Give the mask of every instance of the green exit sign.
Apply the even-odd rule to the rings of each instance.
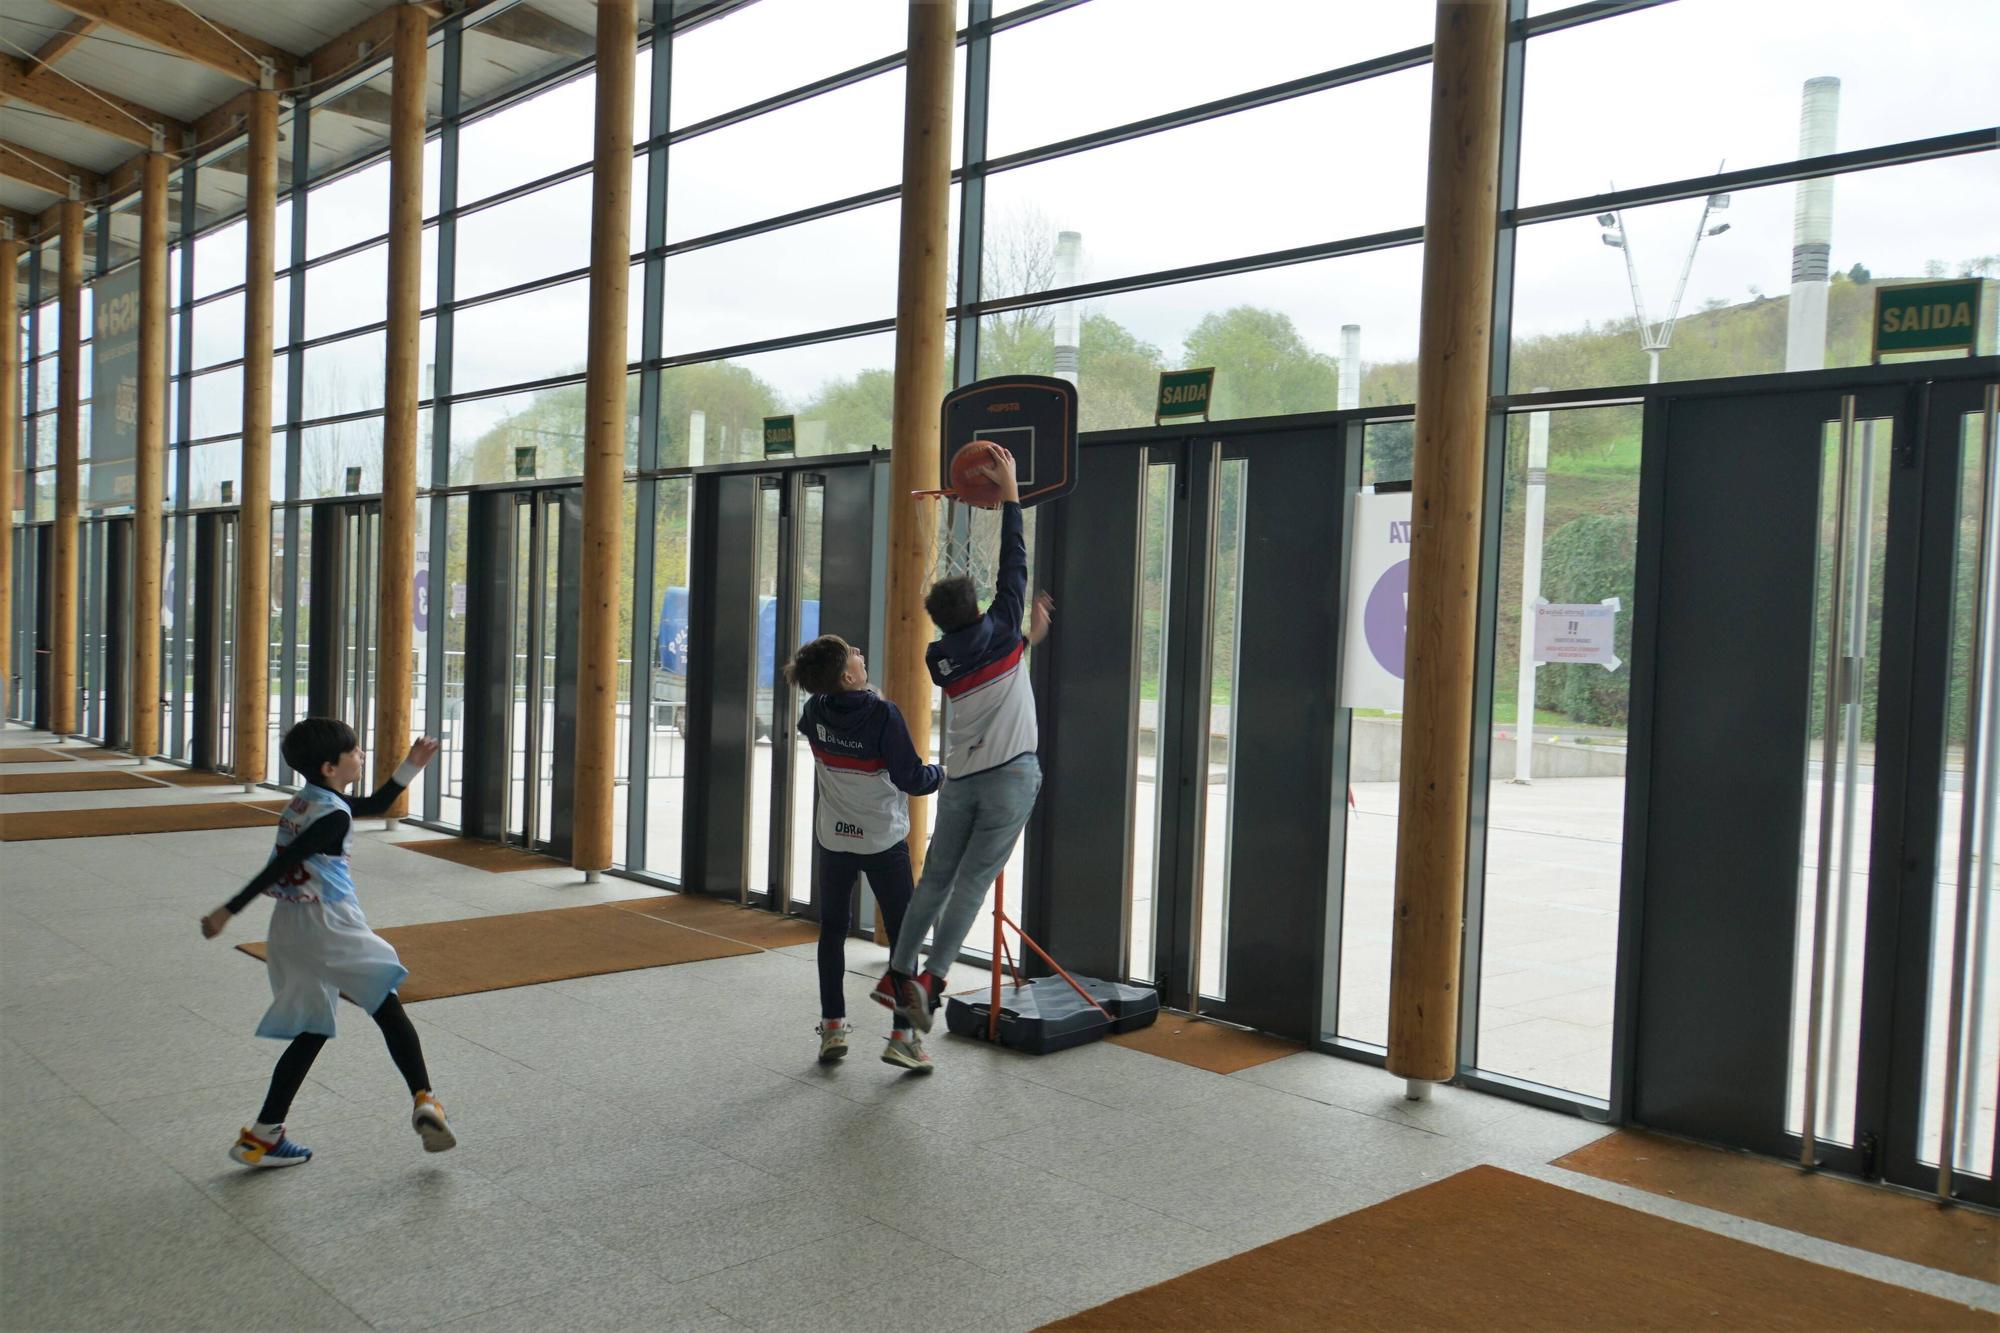
[[[1214,367],[1160,372],[1155,422],[1168,418],[1198,416],[1205,420],[1209,415],[1215,371]]]
[[[1977,344],[1983,283],[1979,278],[1953,281],[1895,285],[1877,288],[1873,338],[1873,357],[1878,360],[1882,354],[1963,349],[1971,352]]]
[[[794,455],[796,446],[795,421],[793,415],[783,415],[762,418],[765,457]]]

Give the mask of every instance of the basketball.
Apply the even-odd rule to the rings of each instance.
[[[1005,447],[990,441],[974,440],[958,450],[951,460],[951,487],[961,502],[980,508],[993,508],[1001,502],[1001,487],[982,473],[981,469],[1006,454]]]

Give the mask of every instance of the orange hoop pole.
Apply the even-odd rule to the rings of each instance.
[[[1112,1017],[1102,1004],[1093,997],[1069,974],[1030,936],[1015,923],[1008,918],[1006,924],[1013,927],[1024,946],[1030,949],[1075,991],[1108,1019]],[[1001,915],[996,902],[996,935],[998,930],[998,919]]]
[[[1004,868],[995,880],[995,898],[991,982],[987,1039],[997,1042],[1002,984],[1001,958],[1005,943],[1003,933],[1005,890],[1005,873]]]

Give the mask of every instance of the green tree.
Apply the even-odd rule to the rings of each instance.
[[[1251,306],[1240,306],[1204,317],[1185,338],[1185,365],[1212,366],[1217,370],[1211,417],[1223,419],[1328,410],[1337,406],[1338,368],[1333,357],[1311,348],[1285,313]]]

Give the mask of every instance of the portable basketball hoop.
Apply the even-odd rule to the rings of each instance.
[[[1026,508],[1068,495],[1076,483],[1078,416],[1076,387],[1067,380],[1048,376],[1012,375],[980,381],[952,391],[943,399],[939,486],[911,493],[919,500],[945,503],[930,575],[931,581],[965,575],[983,586],[990,583],[993,571],[984,554],[985,543],[971,516],[980,509],[967,503],[953,486],[953,465],[962,451],[976,444],[998,445],[1014,458],[1021,505]]]
[[[912,492],[916,499],[944,503],[945,509],[930,573],[931,581],[964,575],[983,586],[991,582],[994,571],[984,558],[982,534],[974,532],[973,507],[964,501],[953,486],[953,464],[963,450],[982,444],[999,446],[1013,456],[1021,505],[1026,508],[1070,494],[1077,477],[1078,398],[1075,384],[1056,377],[1016,375],[983,380],[952,391],[943,399],[939,487]],[[1024,955],[1031,951],[1110,1024],[1115,1017],[1006,913],[1006,877],[1004,869],[995,880],[990,1001],[985,1021],[986,1040],[999,1040],[1004,975],[1011,974],[1017,991],[1024,986],[1019,963],[1005,936],[1010,928],[1018,938]]]

